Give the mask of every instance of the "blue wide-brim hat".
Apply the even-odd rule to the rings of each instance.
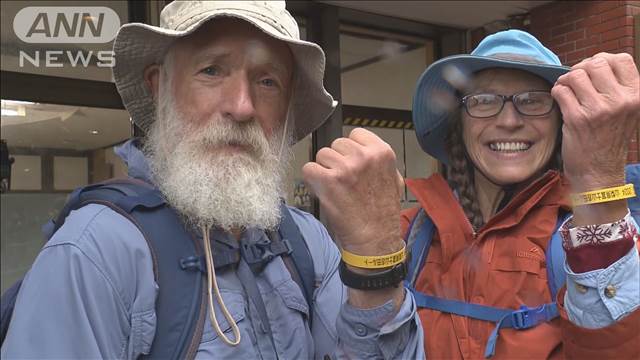
[[[448,130],[450,113],[459,109],[461,96],[466,95],[472,75],[479,71],[490,68],[506,68],[527,71],[545,79],[551,84],[555,83],[558,77],[568,72],[570,68],[562,65],[557,55],[548,49],[529,33],[518,30],[507,30],[485,37],[471,54],[449,56],[433,63],[424,72],[418,81],[413,100],[412,116],[417,138],[423,150],[443,163],[448,164],[448,158],[445,148],[445,140]]]

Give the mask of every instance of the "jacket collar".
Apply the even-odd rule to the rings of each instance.
[[[558,207],[570,212],[568,197],[568,182],[556,171],[549,171],[514,196],[508,204],[495,215],[475,234],[456,197],[446,181],[441,175],[436,174],[426,179],[407,179],[406,183],[409,190],[414,194],[420,205],[435,224],[441,246],[443,261],[448,262],[458,253],[466,249],[469,244],[475,241],[482,241],[486,234],[497,230],[510,228],[518,225],[533,208],[543,206]]]
[[[118,146],[114,147],[114,152],[124,161],[128,168],[128,175],[133,178],[139,179],[153,184],[151,172],[147,159],[141,149],[139,149],[140,143],[140,138],[132,138]]]

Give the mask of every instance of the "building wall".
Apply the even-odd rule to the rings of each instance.
[[[639,23],[634,18],[640,16],[640,1],[557,1],[534,8],[531,12],[529,30],[533,34],[560,57],[562,63],[571,66],[586,58],[601,52],[618,53],[627,53],[635,57],[637,63],[640,64],[640,49],[636,49],[638,42],[637,35],[638,29],[634,29],[634,22]],[[639,161],[638,144],[640,140],[640,129],[631,139],[627,162],[634,163]]]
[[[606,52],[617,53],[624,52],[634,55],[634,16],[640,15],[640,1],[557,1],[535,8],[531,11],[530,26],[531,32],[558,54],[562,62],[567,65],[573,65],[599,52]]]

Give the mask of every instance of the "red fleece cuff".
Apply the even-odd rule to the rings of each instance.
[[[633,248],[634,244],[633,237],[624,237],[621,239],[605,243],[597,244],[588,244],[567,250],[567,262],[571,270],[575,273],[583,273],[599,269],[604,269],[611,265],[624,256]]]

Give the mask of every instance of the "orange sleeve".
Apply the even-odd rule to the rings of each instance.
[[[572,323],[568,318],[563,302],[566,287],[563,288],[558,295],[558,306],[561,318],[561,326],[562,332],[564,357],[567,359],[640,359],[640,308],[630,314],[607,327],[598,329],[588,329],[580,327]]]
[[[411,223],[411,222],[418,212],[420,208],[418,207],[415,207],[411,208],[405,209],[401,211],[401,229],[403,236],[404,237],[405,237]]]

